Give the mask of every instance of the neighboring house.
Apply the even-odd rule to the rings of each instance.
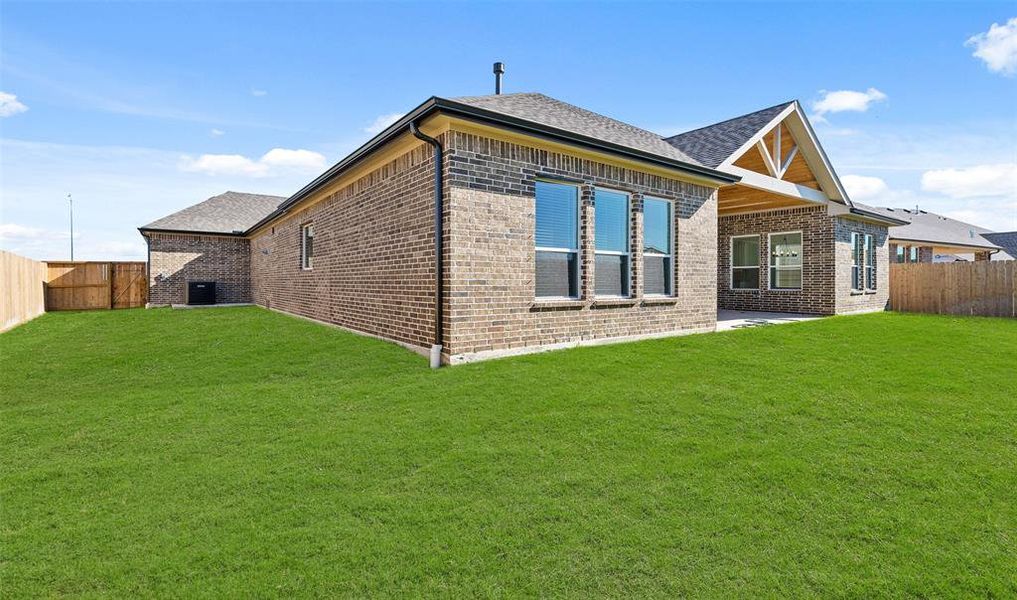
[[[867,207],[871,210],[906,221],[904,225],[891,227],[890,232],[890,259],[893,263],[974,261],[1009,258],[1006,254],[1000,254],[1001,247],[986,237],[991,230],[923,210],[882,207]]]
[[[718,308],[835,314],[884,309],[888,296],[888,227],[903,220],[851,204],[798,102],[790,102],[666,139],[655,134],[537,93],[454,98],[432,97],[286,200],[227,193],[140,228],[150,245],[152,304],[183,303],[187,280],[217,280],[223,301],[245,301],[399,342],[431,354],[432,362],[456,362],[555,347],[715,330]]]
[[[1002,251],[993,255],[993,259],[1006,260],[1017,260],[1017,231],[1007,232],[983,233],[982,236],[991,243],[995,244],[1002,248]]]

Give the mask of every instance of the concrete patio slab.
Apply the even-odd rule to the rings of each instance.
[[[716,331],[726,331],[736,329],[789,323],[819,319],[823,316],[806,314],[746,311],[718,310]]]

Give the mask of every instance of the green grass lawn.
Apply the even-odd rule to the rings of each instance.
[[[73,595],[202,597],[301,596],[783,596],[1017,596],[1017,320],[880,314],[558,352],[430,371],[425,359],[396,346],[254,308],[189,311],[151,310],[49,314],[0,336],[0,597]]]

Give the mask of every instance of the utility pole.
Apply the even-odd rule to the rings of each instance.
[[[73,236],[74,236],[73,213],[73,202],[71,194],[67,194],[67,199],[69,203],[70,219],[70,259],[73,263],[74,259],[74,241]]]

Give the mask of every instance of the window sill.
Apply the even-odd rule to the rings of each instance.
[[[803,288],[771,288],[766,291],[777,293],[801,293]]]
[[[534,311],[580,309],[586,305],[585,301],[578,299],[545,299],[547,300],[536,299],[530,305],[530,309]]]
[[[643,297],[641,304],[644,305],[672,305],[677,303],[679,299],[675,296],[652,296],[648,297]]]
[[[604,297],[602,298],[595,298],[592,305],[594,308],[603,307],[616,307],[633,306],[639,301],[634,298],[627,298]]]
[[[851,290],[850,295],[853,296],[860,296],[865,294],[865,292],[858,290]]]

